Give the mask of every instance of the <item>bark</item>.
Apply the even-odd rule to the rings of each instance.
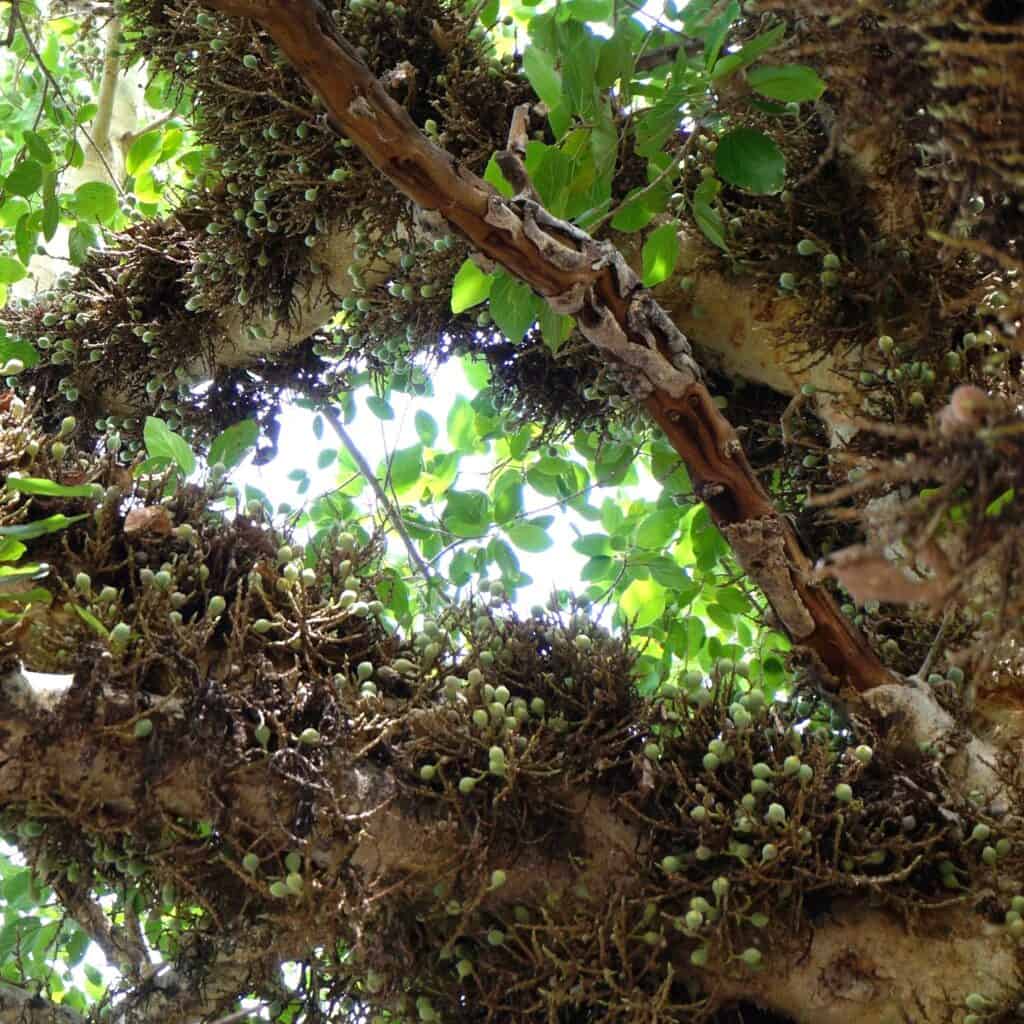
[[[767,925],[777,938],[765,947],[763,966],[754,973],[725,964],[699,972],[717,1007],[743,1000],[802,1024],[938,1024],[967,992],[981,992],[996,1005],[1012,996],[1017,984],[1017,952],[1002,926],[985,921],[971,901],[956,895],[932,911],[920,908],[907,920],[885,907],[885,896],[899,875],[909,876],[921,858],[893,876],[847,877],[848,895],[831,898],[825,912]],[[266,895],[264,880],[249,879],[250,899],[260,902],[263,925],[232,924],[213,961],[201,951],[209,940],[196,935],[194,966],[186,949],[173,970],[137,964],[134,990],[115,1015],[126,1022],[184,1021],[228,1012],[246,986],[282,961],[304,958],[311,945],[335,933],[332,878],[358,879],[354,893],[388,880],[385,892],[401,882],[413,906],[428,899],[438,865],[460,860],[469,841],[445,810],[418,807],[401,794],[393,773],[367,758],[354,761],[339,748],[329,753],[322,778],[330,793],[336,832],[319,826],[305,852],[316,873],[308,903],[280,911]],[[157,762],[146,744],[126,742],[113,731],[68,730],[65,723],[82,718],[84,693],[71,691],[57,707],[13,683],[0,692],[5,735],[0,773],[0,806],[45,800],[52,810],[82,824],[212,820],[227,843],[246,835],[272,836],[299,811],[303,792],[267,758],[235,770],[214,789],[203,783],[216,769],[218,753],[197,745],[163,762],[157,778],[140,787]],[[480,909],[495,915],[586,878],[600,916],[602,893],[613,907],[633,887],[650,839],[647,824],[631,812],[628,802],[598,793],[564,794],[574,825],[565,832],[583,837],[570,858],[560,846],[528,845],[507,868],[507,883],[481,900]],[[909,745],[950,723],[924,690],[907,702],[904,688],[878,688],[867,697],[887,713],[899,715]],[[0,998],[0,1020],[10,1008],[10,1019],[74,1023],[75,1017],[12,989]],[[683,978],[694,973],[687,952],[692,943],[668,929],[655,955]],[[132,695],[110,691],[99,694],[92,713],[111,723],[136,703]],[[984,775],[996,753],[974,741],[962,785],[974,787]],[[152,694],[154,706],[162,701],[166,729],[185,709]],[[215,899],[197,874],[192,900]],[[418,728],[428,730],[428,717],[446,712],[421,710]],[[168,866],[154,861],[150,868],[166,879]],[[944,798],[956,799],[956,786]]]

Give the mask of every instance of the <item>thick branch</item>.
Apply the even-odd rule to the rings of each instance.
[[[734,547],[742,565],[763,588],[779,620],[794,641],[813,651],[824,683],[832,688],[864,690],[893,680],[862,638],[856,635],[829,595],[809,582],[809,562],[788,522],[777,513],[746,459],[734,430],[715,406],[691,357],[686,339],[644,289],[617,250],[554,218],[530,199],[506,200],[420,133],[405,110],[395,102],[313,2],[215,0],[210,5],[226,13],[251,17],[261,23],[327,108],[334,124],[407,196],[422,207],[436,211],[483,254],[532,287],[559,312],[574,315],[584,335],[610,358],[636,373],[650,397],[647,406],[689,468],[697,493]],[[754,537],[772,538],[765,558]]]

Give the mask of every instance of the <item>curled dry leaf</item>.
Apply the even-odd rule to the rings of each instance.
[[[835,578],[849,593],[855,602],[861,604],[870,600],[899,604],[921,603],[936,606],[941,605],[948,591],[947,581],[939,575],[928,580],[913,576],[907,568],[893,563],[877,551],[862,545],[855,545],[835,552],[828,564],[819,565],[816,574],[818,579]]]
[[[133,508],[126,515],[124,525],[124,533],[131,536],[143,534],[149,534],[157,536],[163,536],[170,533],[173,523],[171,516],[167,509],[161,506],[145,506],[138,508]]]

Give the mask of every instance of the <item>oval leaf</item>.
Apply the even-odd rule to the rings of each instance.
[[[482,302],[489,296],[493,282],[493,275],[485,274],[472,260],[466,259],[454,278],[451,299],[451,308],[453,313],[460,313]]]
[[[756,194],[771,194],[779,192],[784,187],[786,166],[783,154],[772,140],[762,133],[753,129],[742,127],[728,132],[720,138],[715,155],[715,167],[720,176],[731,184]]]
[[[155,417],[147,417],[144,426],[144,440],[148,455],[153,458],[166,458],[172,461],[188,476],[194,471],[196,462],[194,454],[185,439],[171,430],[165,422]]]
[[[42,165],[36,160],[26,159],[16,165],[6,179],[5,189],[8,193],[27,197],[36,192],[42,184],[43,178],[43,172]]]
[[[679,225],[676,220],[655,229],[645,241],[642,252],[642,281],[645,286],[652,287],[669,278],[674,271],[680,249],[678,230]]]
[[[77,188],[74,193],[74,201],[75,209],[79,216],[85,220],[101,223],[107,222],[115,216],[118,211],[118,198],[115,189],[109,184],[102,182],[86,182]]]
[[[539,553],[552,547],[553,541],[544,529],[534,524],[528,523],[521,523],[507,527],[506,532],[513,544],[520,549],[528,552]]]
[[[767,98],[784,102],[801,102],[819,98],[826,89],[825,83],[813,68],[805,65],[785,65],[781,66],[762,66],[750,69],[747,73],[748,83],[754,90]]]

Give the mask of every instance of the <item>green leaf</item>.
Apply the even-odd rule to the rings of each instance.
[[[511,198],[514,194],[514,189],[505,178],[493,153],[489,160],[483,176],[485,181],[489,183],[494,187],[506,198]]]
[[[86,513],[68,517],[62,513],[58,513],[43,519],[27,523],[0,527],[0,537],[8,537],[20,540],[29,540],[65,529],[70,525],[87,517]],[[0,574],[9,575],[1,567]]]
[[[0,255],[0,284],[13,284],[21,280],[25,277],[27,272],[25,266],[18,260],[13,257],[5,255]]]
[[[513,544],[521,550],[533,553],[539,553],[547,550],[552,546],[553,542],[547,532],[543,528],[532,523],[519,523],[506,528],[506,533]]]
[[[74,191],[72,199],[74,208],[79,217],[89,222],[102,223],[109,222],[117,213],[119,208],[117,192],[112,185],[102,182],[91,181],[81,185]]]
[[[415,413],[414,420],[414,424],[417,434],[424,445],[428,447],[432,447],[437,439],[439,433],[439,429],[434,417],[424,410],[419,410]]]
[[[538,315],[540,307],[540,300],[528,286],[518,281],[503,271],[497,271],[490,297],[490,312],[496,324],[510,340],[517,342],[521,340]]]
[[[109,636],[109,632],[99,619],[91,612],[84,608],[73,605],[75,611],[85,623],[99,635],[105,638]]]
[[[125,167],[127,172],[134,176],[138,175],[148,170],[156,164],[161,155],[163,142],[162,134],[158,129],[144,133],[132,143],[126,158]]]
[[[718,173],[728,182],[756,194],[774,194],[784,187],[786,167],[783,154],[772,140],[762,133],[750,128],[741,127],[731,130],[720,137],[715,155],[715,166]]]
[[[666,508],[654,512],[647,516],[639,525],[636,536],[636,543],[639,547],[659,550],[664,548],[677,531],[680,520],[679,510],[675,508]]]
[[[27,549],[24,544],[16,540],[9,538],[4,538],[0,540],[0,562],[8,562],[15,561],[22,556]]]
[[[10,194],[27,197],[35,193],[43,183],[43,167],[38,161],[31,159],[25,159],[18,163],[6,178],[5,189]]]
[[[599,556],[605,556],[611,553],[611,549],[608,536],[604,534],[587,534],[576,539],[572,545],[573,549],[580,553],[590,557]]]
[[[337,449],[331,448],[326,448],[319,452],[317,458],[317,468],[323,470],[327,468],[337,461],[338,455]]]
[[[494,487],[494,495],[493,500],[495,521],[499,523],[507,523],[523,511],[523,495],[522,476],[519,470],[511,469],[506,469],[498,479]]]
[[[757,92],[770,99],[782,102],[802,102],[819,98],[825,90],[826,85],[813,68],[805,65],[785,65],[781,66],[760,66],[749,70],[746,77],[749,85]]]
[[[544,301],[541,305],[538,317],[538,321],[545,344],[552,353],[557,353],[565,342],[571,336],[575,321],[573,317],[557,313]]]
[[[657,228],[648,236],[642,251],[642,283],[649,288],[668,279],[674,271],[680,249],[678,221],[672,221]]]
[[[604,41],[599,54],[596,75],[597,85],[603,89],[609,89],[618,79],[627,83],[633,74],[635,55],[635,51],[631,28],[632,19],[623,19],[619,23],[612,37]]]
[[[584,22],[590,21],[599,22],[608,20],[611,16],[613,9],[613,0],[568,0],[559,7],[559,17]]]
[[[144,441],[148,455],[154,458],[168,458],[178,466],[186,476],[194,471],[196,464],[195,456],[186,440],[171,430],[163,420],[151,416],[146,418],[144,426]]]
[[[400,494],[410,490],[419,480],[423,469],[421,444],[396,450],[390,460],[390,473],[391,481],[396,491]]]
[[[585,120],[590,120],[595,116],[599,103],[596,81],[598,40],[580,22],[567,22],[557,26],[556,36],[559,44],[559,60],[562,76],[562,100],[570,113],[575,113]]]
[[[47,186],[44,190],[44,204],[41,225],[44,237],[48,242],[52,240],[59,226],[61,213],[59,201],[53,193],[51,188]]]
[[[490,501],[487,495],[479,491],[472,490],[465,492],[450,492],[442,517],[445,526],[455,535],[466,538],[476,538],[485,534],[490,524]]]
[[[645,201],[648,195],[640,196],[642,189],[638,187],[631,192],[623,201],[621,206],[612,219],[611,224],[616,230],[628,233],[640,230],[650,222],[657,212],[652,206],[648,206]],[[638,196],[634,200],[630,197],[634,195]]]
[[[54,154],[42,136],[33,130],[26,129],[23,133],[23,139],[31,157],[41,164],[48,165],[54,163]]]
[[[468,354],[460,357],[460,364],[470,386],[479,391],[489,384],[491,377],[490,365],[482,358]]]
[[[455,276],[453,283],[451,299],[451,308],[453,313],[460,313],[478,304],[489,297],[493,283],[493,275],[485,274],[471,259],[466,259]]]
[[[367,398],[366,403],[368,409],[380,420],[391,420],[395,418],[395,413],[390,403],[380,396],[372,395]]]
[[[713,205],[713,201],[721,190],[721,184],[716,178],[708,178],[703,180],[694,193],[692,208],[694,217],[703,234],[711,242],[723,251],[727,251],[724,230],[724,223],[718,211]]]
[[[659,619],[665,610],[667,593],[664,587],[653,579],[637,579],[630,583],[619,598],[619,607],[625,616],[639,629],[650,625]]]
[[[775,46],[781,40],[785,33],[786,27],[784,23],[779,23],[771,29],[752,39],[743,46],[740,51],[722,56],[716,63],[711,75],[712,81],[719,81],[738,70],[751,64],[763,54]]]
[[[0,366],[13,358],[20,359],[24,364],[26,368],[31,368],[37,365],[39,361],[39,355],[35,348],[28,342],[18,339],[12,339],[4,336],[0,327]]]
[[[91,225],[85,222],[80,222],[70,231],[68,241],[70,261],[76,266],[81,266],[85,263],[90,249],[96,247],[99,240],[95,230]]]
[[[259,427],[255,420],[243,420],[225,429],[213,441],[210,446],[207,461],[210,466],[220,463],[229,469],[241,463],[248,452],[256,446],[259,435]]]
[[[64,485],[48,479],[27,477],[8,477],[5,486],[8,491],[54,497],[95,497],[95,485],[91,484],[71,485]]]
[[[449,441],[457,451],[472,452],[475,448],[479,439],[475,429],[475,413],[470,402],[463,395],[458,395],[450,408],[446,424]]]
[[[30,212],[30,206],[28,202],[19,196],[9,196],[0,207],[0,226],[7,227],[13,227],[26,213]]]
[[[523,69],[532,88],[539,98],[551,109],[558,108],[563,102],[562,77],[556,69],[554,58],[536,45],[529,45],[525,51],[523,57]]]
[[[39,229],[40,213],[23,215],[19,220],[15,230],[15,244],[19,258],[23,264],[27,265],[35,253]]]

